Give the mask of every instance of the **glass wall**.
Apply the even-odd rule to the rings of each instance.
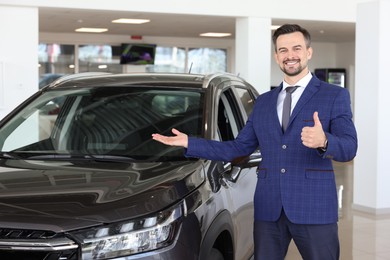
[[[65,45],[53,43],[54,44],[45,44],[43,43],[38,45],[38,56],[39,78],[39,87],[42,87],[46,85],[61,76],[67,74],[74,74],[75,46],[73,45]]]
[[[191,48],[188,52],[188,65],[192,73],[196,73],[205,74],[215,72],[227,72],[227,52],[225,49],[209,48]]]
[[[39,69],[40,83],[39,87],[43,87],[59,77],[63,75],[84,72],[107,72],[111,73],[136,72],[162,72],[183,73],[187,72],[205,74],[216,72],[227,72],[227,53],[226,49],[210,48],[167,47],[161,46],[156,47],[155,61],[153,65],[120,65],[121,46],[103,45],[77,45],[51,44],[40,43],[39,46]]]
[[[155,60],[155,64],[147,66],[147,71],[152,72],[176,72],[181,73],[185,72],[186,68],[186,52],[185,48],[175,47],[161,47],[157,46],[156,51]]]
[[[82,45],[78,47],[78,72],[103,72],[118,73],[122,73],[122,65],[120,65],[120,58],[121,50],[120,46],[100,45]]]

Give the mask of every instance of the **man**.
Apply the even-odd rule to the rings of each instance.
[[[310,35],[304,28],[294,24],[285,24],[276,30],[273,36],[273,41],[275,48],[275,60],[284,73],[284,79],[280,86],[259,96],[256,101],[254,109],[245,126],[234,141],[220,142],[190,137],[174,129],[172,131],[175,136],[170,137],[154,134],[154,139],[168,145],[187,147],[186,156],[228,161],[237,157],[250,154],[259,146],[263,157],[258,169],[258,181],[254,197],[255,215],[254,231],[255,253],[255,260],[275,260],[284,259],[292,238],[304,260],[326,260],[339,259],[338,220],[337,194],[332,160],[344,162],[354,159],[357,149],[357,134],[352,119],[349,93],[347,89],[323,82],[309,72],[308,63],[312,56],[311,40]],[[289,107],[283,108],[286,95],[291,95],[291,115],[286,124],[283,114],[289,115]],[[288,94],[285,89],[290,86],[298,86],[292,93]]]

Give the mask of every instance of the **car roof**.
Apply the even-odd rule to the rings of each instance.
[[[51,89],[94,87],[106,87],[147,86],[189,88],[201,89],[212,88],[225,81],[239,81],[248,86],[250,85],[243,79],[238,76],[224,72],[219,72],[205,75],[203,74],[177,73],[158,73],[152,72],[119,74],[91,72],[84,73],[72,74],[61,77],[47,86],[45,90]]]
[[[196,88],[202,88],[205,82],[206,76],[199,74],[161,73],[136,73],[122,74],[100,73],[80,73],[63,77],[53,82],[48,88],[58,88],[81,87],[108,86],[148,85],[153,86],[153,85],[164,86],[164,85],[171,86],[188,86]]]

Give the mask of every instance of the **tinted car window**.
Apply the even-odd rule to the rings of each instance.
[[[238,134],[239,130],[243,127],[243,123],[241,115],[239,112],[237,104],[233,94],[230,89],[222,93],[218,108],[218,130],[221,137],[222,141],[233,140]]]
[[[202,136],[202,122],[203,94],[198,91],[161,88],[142,86],[144,87],[100,87],[49,91],[44,93],[30,104],[24,113],[12,118],[3,129],[3,133],[8,133],[1,138],[1,150],[30,156],[35,155],[110,155],[125,156],[138,159],[163,159],[167,157],[184,159],[182,148],[168,147],[151,140],[151,133],[157,133],[170,134],[173,127],[194,136]],[[62,97],[59,104],[58,97]]]
[[[249,116],[253,110],[254,104],[254,99],[251,94],[247,89],[236,87],[237,93],[238,93],[247,115],[249,118]]]

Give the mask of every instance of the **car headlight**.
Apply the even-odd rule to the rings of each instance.
[[[153,250],[167,246],[172,243],[179,225],[180,218],[183,214],[183,205],[178,206],[178,207],[161,212],[156,215],[145,218],[98,227],[70,233],[82,244],[82,259],[104,259],[130,255]]]

